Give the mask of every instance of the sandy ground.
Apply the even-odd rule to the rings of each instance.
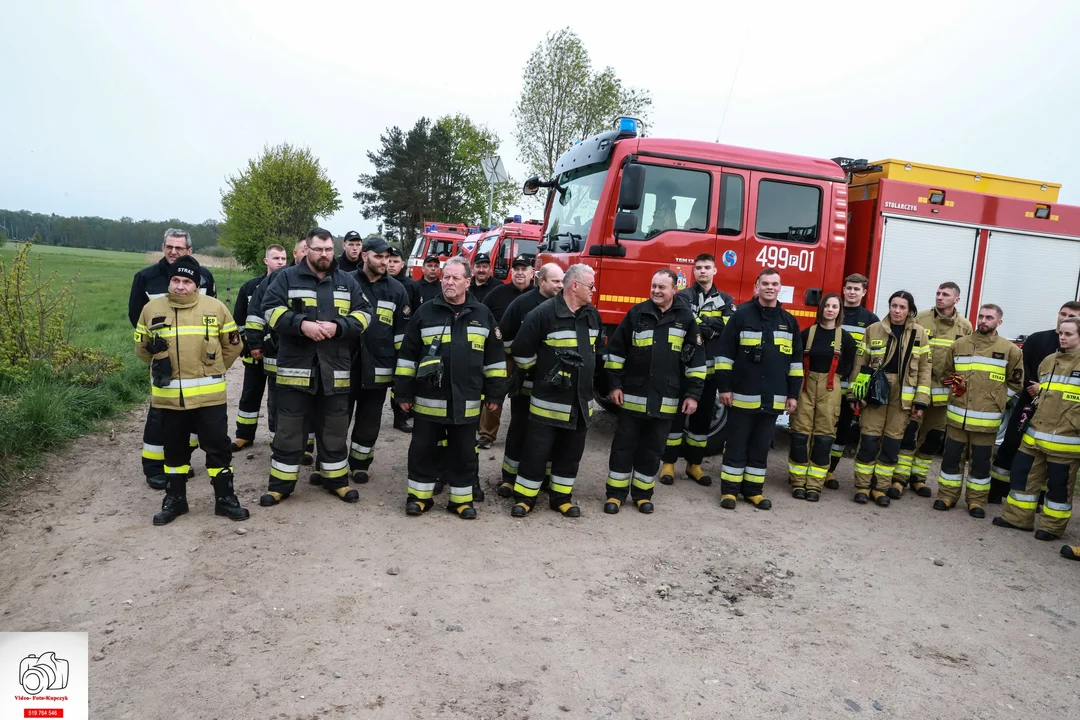
[[[779,436],[767,487],[776,505],[767,513],[742,503],[734,513],[718,508],[718,490],[685,481],[658,489],[656,514],[602,514],[603,481],[613,419],[601,413],[590,435],[579,484],[583,518],[570,521],[543,508],[522,522],[509,518],[509,502],[491,494],[473,523],[437,510],[419,519],[403,513],[407,436],[391,429],[387,412],[370,484],[361,487],[361,503],[350,506],[302,481],[298,493],[276,509],[258,508],[270,456],[262,424],[257,447],[236,457],[239,494],[253,516],[239,524],[212,515],[212,491],[203,475],[189,487],[192,512],[165,528],[150,525],[161,496],[144,485],[139,464],[141,417],[133,415],[102,436],[86,438],[42,469],[37,486],[11,494],[0,508],[0,630],[89,631],[91,652],[91,718],[189,718],[309,720],[319,718],[677,718],[877,716],[915,718],[1076,718],[1080,707],[1078,565],[1057,557],[1058,547],[959,513],[935,513],[926,498],[906,497],[887,509],[851,503],[851,461],[841,466],[841,491],[828,491],[818,505],[789,499],[784,471],[786,439]],[[490,491],[498,476],[502,443],[481,455],[481,478]],[[231,396],[239,394],[240,368],[233,368]]]

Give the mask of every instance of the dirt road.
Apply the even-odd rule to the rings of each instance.
[[[656,514],[602,514],[603,482],[613,423],[602,413],[591,432],[579,484],[583,518],[570,521],[544,509],[521,522],[509,518],[509,503],[490,494],[476,521],[465,522],[438,509],[419,519],[403,515],[407,436],[391,429],[387,412],[370,483],[353,506],[305,484],[279,508],[258,508],[270,460],[263,423],[256,448],[235,458],[239,495],[253,515],[245,524],[214,517],[206,475],[190,485],[191,512],[165,528],[150,525],[161,498],[143,483],[139,463],[141,416],[118,422],[112,435],[87,438],[44,468],[38,486],[8,498],[0,509],[0,630],[88,630],[91,650],[91,718],[193,718],[306,720],[320,718],[624,718],[831,717],[853,714],[905,718],[1075,718],[1080,702],[1079,565],[1057,557],[1058,548],[956,512],[933,513],[928,499],[906,497],[887,509],[851,503],[851,461],[842,465],[841,488],[814,504],[790,499],[786,491],[784,438],[778,438],[767,486],[776,506],[766,513],[741,504],[735,513],[719,509],[719,491],[684,481],[658,489]],[[498,477],[502,443],[481,455],[481,477],[489,491]],[[233,368],[231,397],[239,395],[241,370]]]

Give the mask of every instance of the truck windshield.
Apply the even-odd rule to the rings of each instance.
[[[582,249],[596,212],[607,173],[607,165],[595,165],[566,172],[560,176],[555,187],[551,190],[552,198],[545,238],[546,249],[550,252],[568,252]]]

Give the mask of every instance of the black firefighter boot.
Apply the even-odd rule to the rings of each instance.
[[[232,520],[245,520],[249,518],[249,511],[241,506],[235,493],[233,485],[233,474],[226,470],[219,473],[212,481],[216,497],[215,508],[215,515],[227,517]]]
[[[153,516],[153,525],[164,525],[171,522],[181,515],[186,514],[189,510],[186,498],[186,490],[187,478],[177,475],[169,478],[161,511]]]

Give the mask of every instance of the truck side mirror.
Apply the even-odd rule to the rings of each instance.
[[[614,224],[614,234],[617,239],[619,235],[632,235],[638,231],[639,218],[636,213],[623,211],[616,213]]]
[[[525,180],[522,191],[523,195],[530,196],[536,195],[540,188],[540,179],[537,175]]]
[[[644,192],[645,169],[642,165],[631,163],[623,168],[619,194],[618,207],[622,210],[634,211],[640,209],[643,200]]]

